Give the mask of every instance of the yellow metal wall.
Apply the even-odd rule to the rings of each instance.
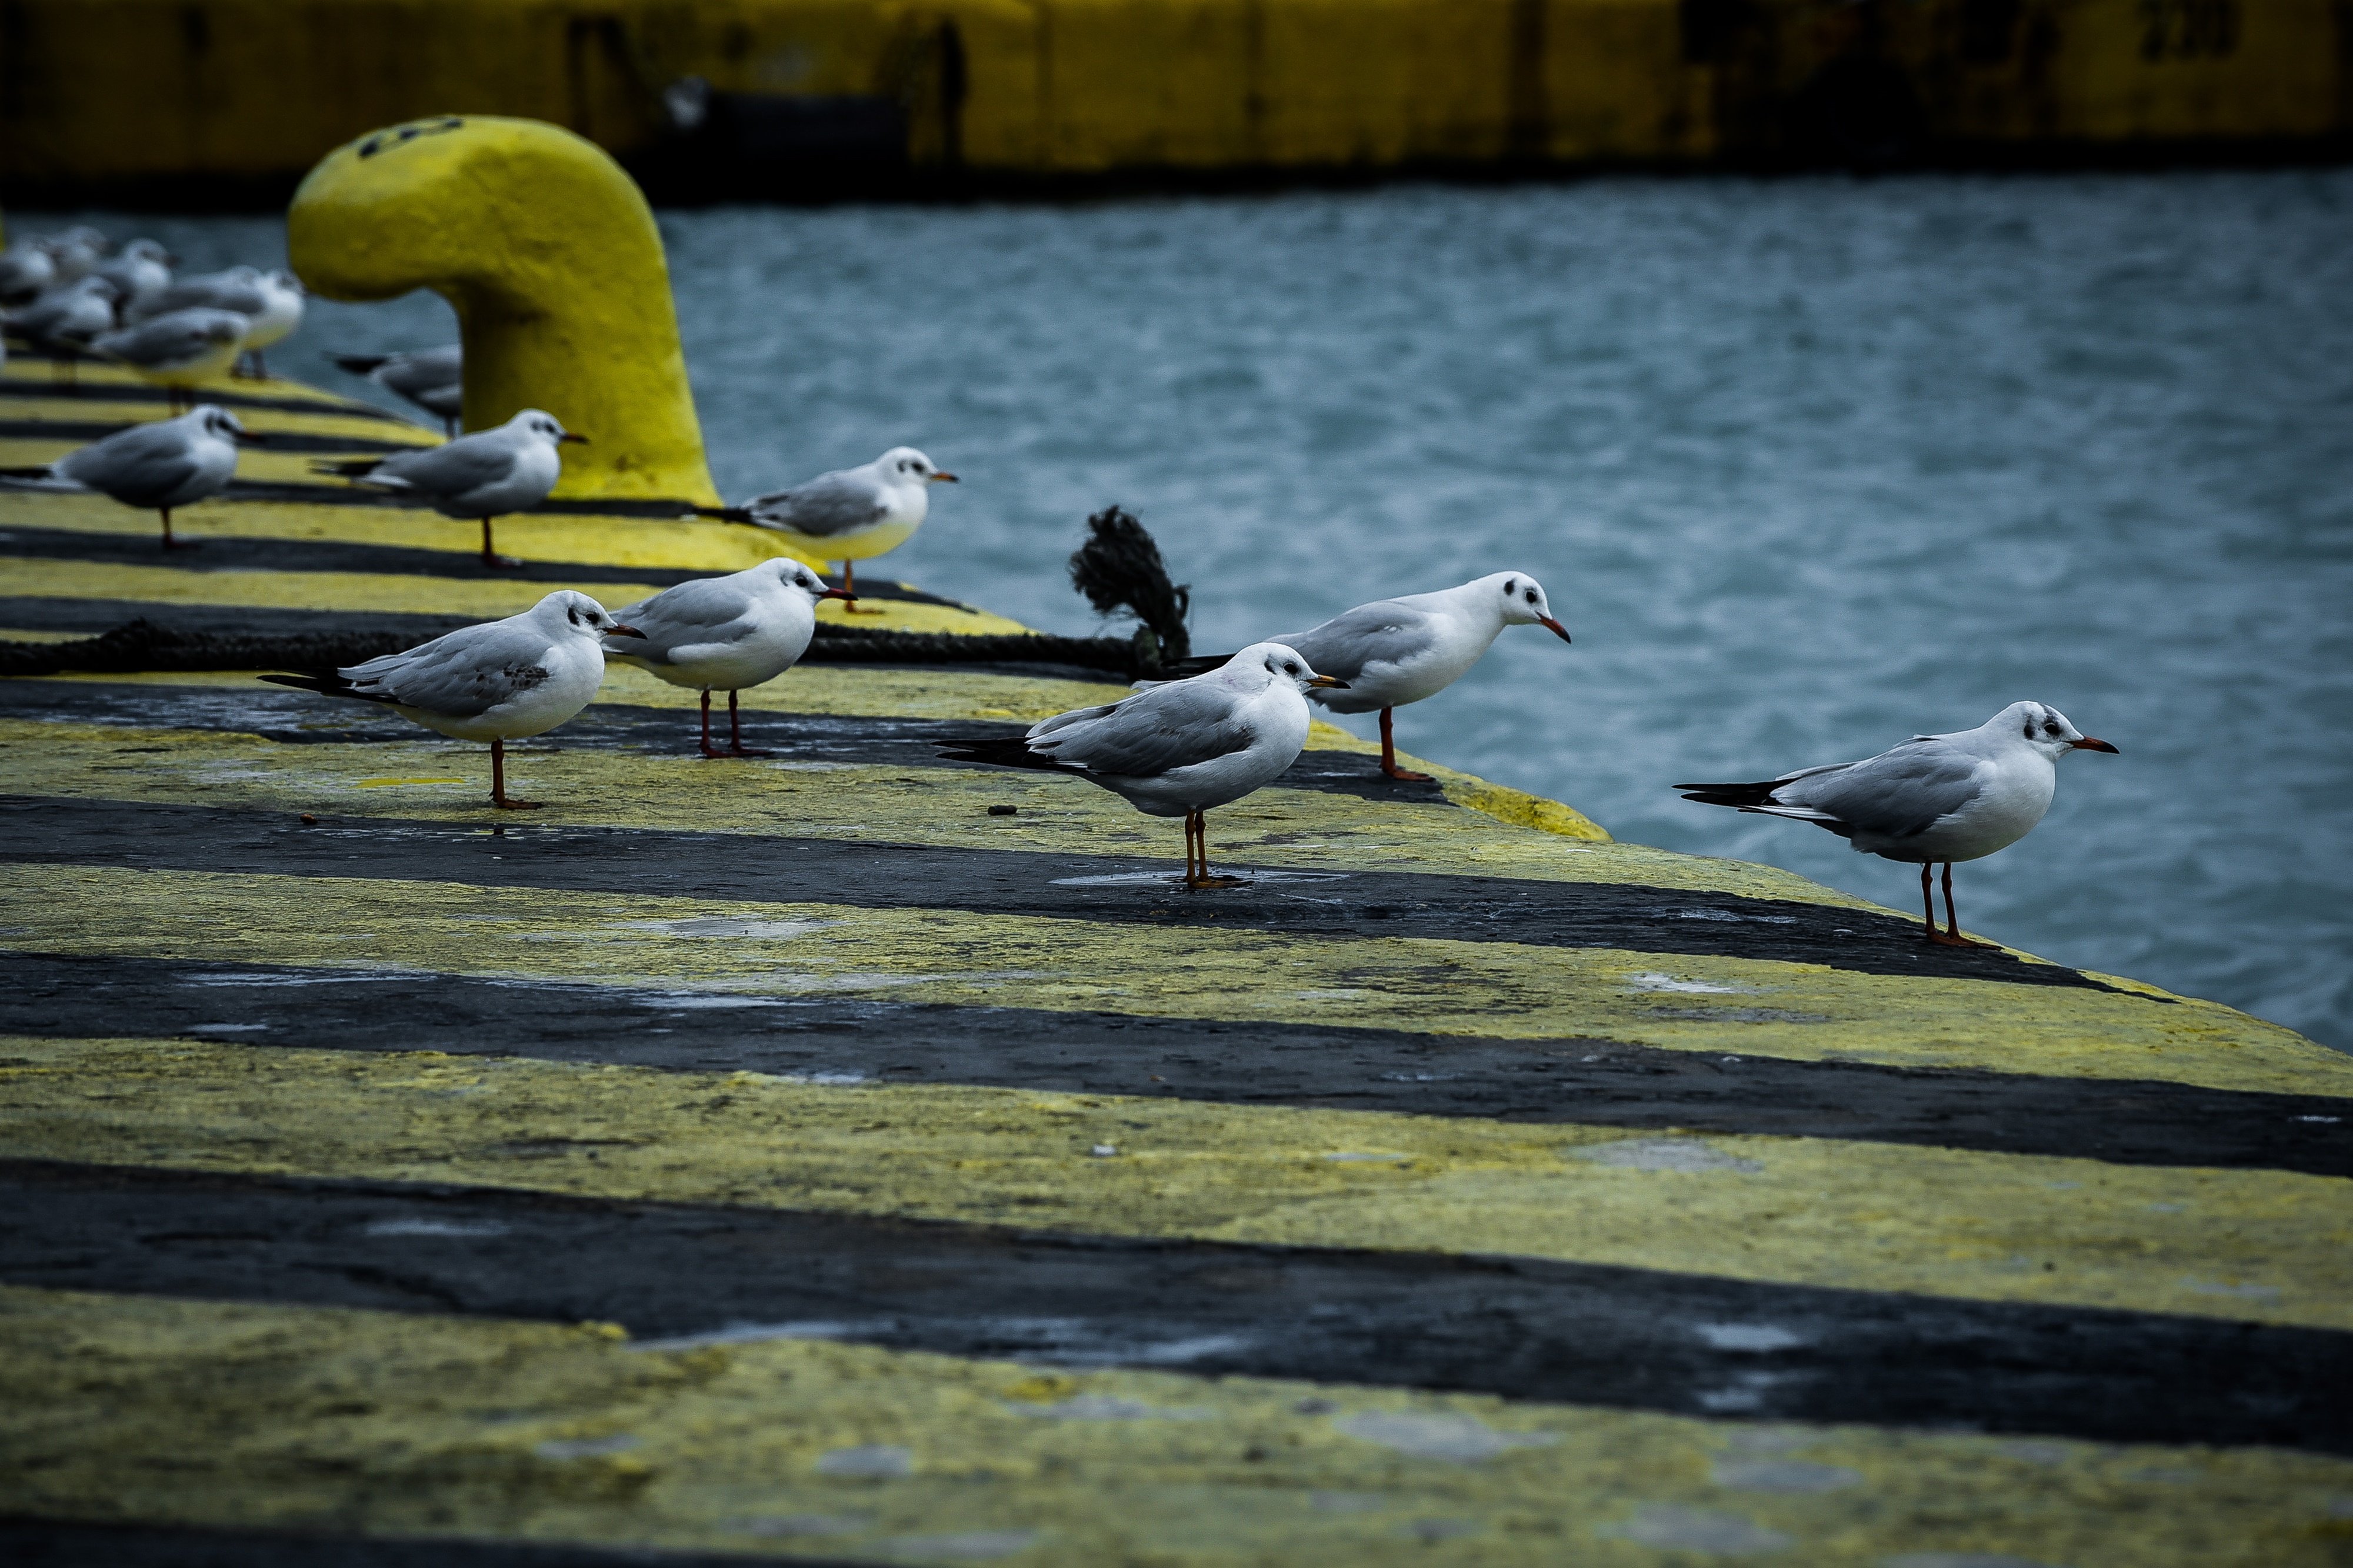
[[[1857,6],[1816,0],[13,0],[0,46],[0,180],[59,183],[185,174],[263,178],[296,174],[339,143],[375,127],[432,112],[494,113],[547,120],[626,153],[658,134],[659,88],[694,74],[725,92],[891,97],[907,103],[914,161],[943,157],[940,30],[952,19],[967,59],[961,158],[977,170],[1050,174],[1124,169],[1349,166],[1506,159],[1685,161],[1774,154],[1790,98],[1841,52],[1874,54],[1899,72],[1919,100],[1931,141],[2001,144],[2315,139],[2353,131],[2346,7],[2335,0],[1885,0]]]

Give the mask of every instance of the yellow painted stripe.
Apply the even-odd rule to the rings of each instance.
[[[198,398],[215,395],[248,395],[315,403],[323,410],[365,405],[302,383],[280,378],[249,380],[224,375],[198,384]],[[76,383],[82,388],[117,387],[136,388],[151,384],[130,370],[103,363],[85,361],[75,366]],[[42,390],[55,384],[53,367],[48,362],[19,357],[0,365],[0,378]],[[8,406],[39,407],[55,416],[65,416],[69,411],[83,405],[81,397],[69,395],[51,399],[11,397]]]
[[[2342,1562],[2353,1464],[2334,1457],[1725,1422],[1470,1396],[1155,1373],[1047,1371],[1008,1363],[797,1340],[666,1350],[635,1345],[613,1330],[0,1289],[0,1408],[13,1510],[55,1518],[583,1542],[909,1563],[986,1559],[1029,1566],[1477,1563],[1501,1568],[1691,1563],[1732,1546],[1831,1568],[1941,1552],[2030,1563],[2168,1568],[2319,1568]]]
[[[2353,1182],[2292,1173],[2111,1165],[2079,1160],[1790,1137],[1630,1135],[1623,1130],[936,1085],[828,1088],[754,1074],[687,1074],[524,1059],[351,1053],[201,1041],[0,1039],[0,1121],[17,1157],[325,1178],[453,1182],[616,1198],[730,1204],[1229,1242],[1523,1256],[1769,1282],[2353,1329]],[[253,957],[285,961],[283,931],[234,935]],[[168,888],[147,889],[139,907],[168,923],[179,900]],[[358,950],[368,946],[332,906],[307,910]],[[513,935],[477,923],[473,942],[491,945]]]
[[[18,558],[5,563],[11,594],[17,596],[107,599],[168,604],[320,610],[354,610],[497,618],[528,607],[550,592],[571,586],[613,607],[661,591],[656,584],[498,581],[331,572],[201,571]],[[1027,628],[985,612],[899,601],[872,600],[867,603],[881,614],[859,614],[854,624],[869,629],[1017,635]],[[479,551],[480,527],[409,512],[418,520],[420,547],[429,543],[435,524],[471,529]],[[201,539],[204,507],[190,509],[189,537]],[[829,600],[819,611],[820,619],[836,619],[845,606]],[[566,525],[557,519],[548,528],[559,536]],[[499,542],[502,551],[510,544],[502,523]],[[556,550],[553,559],[578,559]]]

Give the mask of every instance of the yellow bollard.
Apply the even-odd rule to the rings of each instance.
[[[489,429],[526,406],[544,409],[590,442],[568,448],[556,498],[659,498],[716,504],[681,352],[659,235],[642,193],[612,158],[586,140],[545,122],[493,117],[442,116],[379,130],[328,154],[304,179],[288,214],[292,268],[311,290],[336,300],[383,300],[425,287],[448,299],[460,320],[465,358],[464,421],[468,430]]]

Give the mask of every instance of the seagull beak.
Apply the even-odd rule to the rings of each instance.
[[[939,470],[929,477],[933,482],[960,482],[958,476],[953,473]]]
[[[1556,635],[1567,644],[1573,641],[1568,631],[1562,624],[1553,617],[1546,616],[1540,619],[1540,623]]]
[[[1336,678],[1318,674],[1310,677],[1307,683],[1310,687],[1328,689],[1348,689],[1348,683]]]
[[[567,432],[558,437],[559,443],[565,443],[589,444],[589,438],[584,435]]]
[[[235,432],[232,438],[237,443],[242,445],[259,445],[265,444],[268,438],[265,434],[243,431]]]
[[[602,634],[607,637],[623,637],[645,639],[646,634],[636,628],[616,624]]]
[[[2072,749],[2086,750],[2115,754],[2118,754],[2118,748],[2105,741],[2087,737],[2072,742]]]
[[[857,602],[859,596],[844,589],[829,587],[818,595],[818,599],[836,599],[853,604]]]

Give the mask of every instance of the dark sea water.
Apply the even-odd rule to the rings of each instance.
[[[683,330],[717,479],[733,496],[915,444],[965,478],[886,570],[1053,630],[1094,629],[1061,573],[1087,512],[1115,500],[1140,513],[1194,595],[1198,648],[1302,627],[1357,602],[1510,568],[1537,574],[1577,643],[1520,628],[1454,689],[1399,715],[1408,749],[1579,806],[1624,839],[1771,862],[1904,909],[1916,875],[1808,826],[1683,804],[1665,786],[1866,756],[1914,733],[1970,727],[2017,698],[2048,700],[2124,753],[2070,757],[2053,811],[2031,838],[1957,875],[1965,923],[2050,957],[2221,1000],[2353,1048],[2353,171],[2066,177],[1655,181],[975,208],[729,209],[663,215]],[[427,344],[451,335],[445,307],[419,296],[385,307],[323,305],[276,363],[342,386],[314,350]],[[115,232],[152,231],[199,265],[280,256],[278,224],[100,218]]]

